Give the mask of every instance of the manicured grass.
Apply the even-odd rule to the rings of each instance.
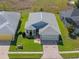
[[[71,39],[68,34],[68,32],[66,28],[60,18],[59,15],[56,15],[57,19],[60,29],[63,42],[63,45],[59,45],[59,50],[62,51],[66,51],[69,50],[67,51],[71,50],[69,51],[75,50],[79,50],[79,38],[75,39]]]
[[[42,55],[40,54],[9,54],[9,58],[12,59],[10,58],[14,59],[21,58],[19,59],[23,58],[30,59],[28,58],[36,59],[40,59]]]
[[[25,30],[25,24],[28,20],[29,12],[25,10],[21,11],[21,20],[22,24],[21,22],[21,28],[20,26],[19,32],[24,32]]]
[[[79,53],[70,53],[68,54],[61,54],[61,55],[64,59],[75,58],[79,58]]]
[[[20,34],[18,34],[17,42],[12,42],[17,44],[15,45],[11,44],[10,47],[10,51],[39,51],[37,52],[42,51],[42,45],[40,44],[34,43],[34,39],[23,38],[22,34],[18,35]],[[28,16],[28,12],[24,11],[22,11],[21,14],[22,14],[21,21],[22,21],[21,26],[18,32],[19,33],[20,32],[24,32],[25,30],[24,26],[25,28],[25,24],[27,20]],[[16,49],[17,45],[21,45],[22,44],[23,45],[23,49]]]
[[[31,51],[29,52],[34,51],[32,52],[36,51],[34,52],[39,51],[37,52],[42,51],[42,46],[43,45],[34,43],[34,40],[32,39],[26,39],[25,37],[25,39],[20,36],[19,38],[18,36],[17,45],[21,45],[22,44],[23,45],[23,49],[16,49],[16,46],[12,45],[11,44],[10,51],[27,51],[25,52]]]

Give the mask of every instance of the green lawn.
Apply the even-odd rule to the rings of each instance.
[[[21,33],[20,36],[19,34],[16,42],[12,42],[17,44],[15,45],[11,44],[10,47],[10,49],[8,50],[13,51],[42,51],[42,45],[40,44],[34,43],[34,39],[30,39],[24,38],[23,37]],[[24,11],[21,12],[22,16],[21,19],[22,21],[21,26],[18,32],[19,33],[20,32],[24,32],[25,31],[24,27],[28,17],[28,12]],[[21,45],[22,44],[23,45],[23,49],[16,49],[17,45]]]
[[[56,15],[57,19],[60,29],[62,35],[63,45],[59,45],[59,50],[62,51],[66,51],[69,50],[67,51],[71,50],[70,51],[79,49],[79,38],[75,39],[71,39],[68,34],[68,32],[66,28],[60,18],[59,15]]]
[[[21,59],[21,58],[30,59],[28,58],[33,59],[40,59],[42,55],[40,54],[9,54],[9,58],[12,59],[10,58],[15,59],[19,58],[18,59],[20,58]]]

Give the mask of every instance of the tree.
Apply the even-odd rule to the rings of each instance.
[[[79,8],[79,0],[77,0],[75,3],[76,7]]]

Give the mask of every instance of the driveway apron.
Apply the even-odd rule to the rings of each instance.
[[[10,45],[10,41],[0,41],[0,59],[9,59],[8,54],[9,49]]]
[[[43,45],[43,55],[41,59],[63,59],[60,55],[58,50],[58,46],[56,45]]]

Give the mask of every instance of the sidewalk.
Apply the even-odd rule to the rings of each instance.
[[[79,51],[62,51],[58,53],[62,54],[71,53],[79,53]]]
[[[9,59],[8,54],[9,46],[0,46],[0,59]]]
[[[8,54],[43,54],[43,52],[8,52]]]

